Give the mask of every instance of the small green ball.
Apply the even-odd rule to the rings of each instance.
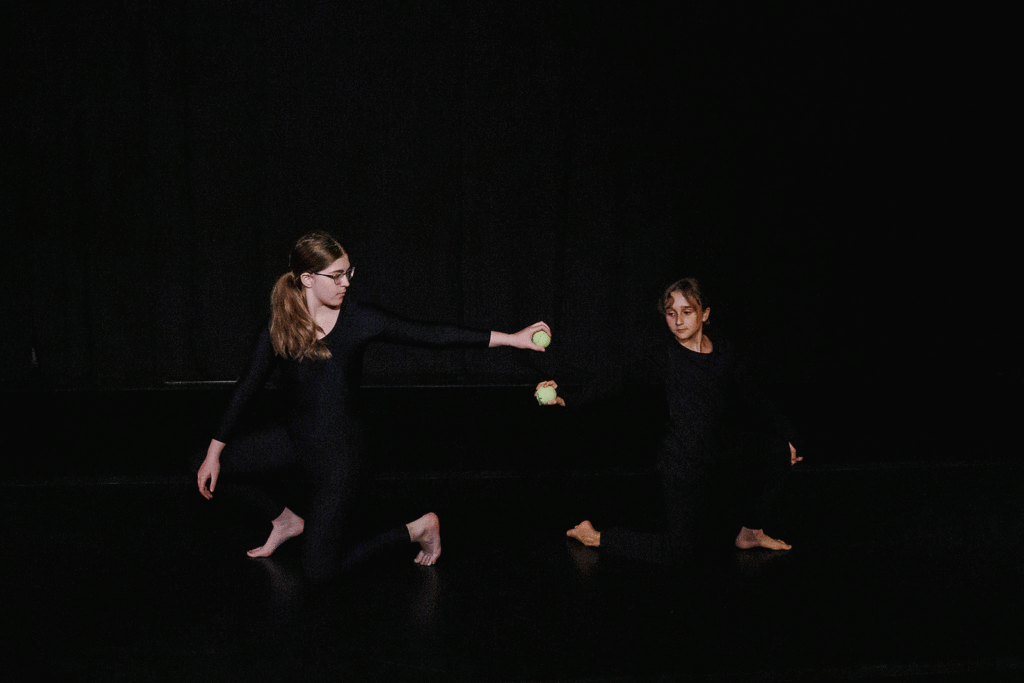
[[[552,387],[542,387],[536,392],[536,397],[540,405],[546,405],[557,398],[557,391]]]
[[[551,338],[547,333],[542,330],[535,332],[532,338],[532,342],[545,349],[550,344]]]

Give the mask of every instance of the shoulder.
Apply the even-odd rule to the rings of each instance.
[[[351,301],[346,301],[343,307],[342,313],[345,318],[368,323],[381,323],[396,316],[378,305],[372,303],[354,300]]]
[[[272,348],[271,320],[267,320],[257,331],[248,338],[251,340],[255,340],[255,346],[258,348]]]
[[[679,358],[678,348],[682,348],[670,337],[660,338],[650,339],[639,349],[638,358],[641,366],[651,373],[653,377],[661,378],[678,364]]]
[[[724,356],[734,356],[737,351],[737,347],[734,341],[727,337],[717,337],[711,338],[713,349],[712,353],[718,353]]]
[[[399,317],[393,313],[376,304],[354,300],[345,300],[339,321],[349,334],[359,337],[376,337],[393,327]]]
[[[277,358],[274,350],[269,322],[256,330],[252,330],[245,340],[237,340],[241,351],[247,344],[249,353],[249,368],[269,367]]]
[[[712,340],[714,345],[712,354],[709,354],[720,364],[729,367],[733,367],[740,365],[744,356],[742,348],[734,339],[726,337],[718,338]]]
[[[662,359],[669,358],[679,344],[675,340],[670,337],[665,337],[650,341],[644,346],[644,353],[651,357]]]
[[[342,310],[352,315],[391,315],[391,313],[381,306],[372,302],[354,299],[346,299]]]

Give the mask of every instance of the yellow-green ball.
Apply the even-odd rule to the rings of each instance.
[[[536,397],[540,405],[546,405],[557,398],[557,393],[555,389],[549,386],[550,387],[542,387],[537,390]]]
[[[545,349],[550,344],[551,338],[547,333],[542,330],[535,332],[532,338],[533,343]]]

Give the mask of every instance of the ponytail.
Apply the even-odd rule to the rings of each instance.
[[[271,296],[271,312],[270,335],[275,353],[280,356],[300,361],[305,359],[322,360],[329,358],[331,354],[324,342],[317,338],[320,328],[313,319],[308,309],[299,280],[292,272],[287,272],[280,277],[273,288]]]

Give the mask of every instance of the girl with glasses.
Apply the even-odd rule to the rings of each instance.
[[[381,341],[443,347],[483,348],[505,346],[544,351],[530,339],[540,329],[550,334],[550,328],[541,321],[514,334],[412,322],[345,298],[355,272],[348,255],[337,241],[324,233],[313,233],[300,238],[291,252],[289,271],[281,276],[273,289],[270,325],[262,333],[248,367],[241,377],[213,439],[195,463],[199,492],[207,499],[222,496],[253,505],[272,527],[265,544],[248,552],[250,557],[268,557],[286,540],[303,534],[303,569],[312,581],[324,581],[384,550],[415,542],[420,547],[414,562],[431,566],[441,553],[439,521],[434,513],[363,538],[353,524],[353,512],[365,471],[366,457],[359,420],[354,404],[366,344]],[[291,407],[284,422],[245,432],[238,429],[240,419],[274,370],[278,370]],[[303,473],[309,492],[308,508],[301,517],[278,498],[249,480],[249,475],[262,475],[296,469]]]

